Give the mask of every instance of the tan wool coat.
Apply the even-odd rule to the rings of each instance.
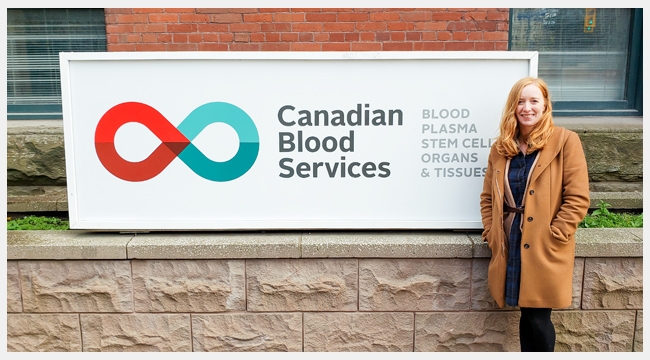
[[[544,148],[540,150],[535,165],[531,170],[529,183],[524,195],[525,210],[522,218],[520,307],[549,308],[561,308],[570,306],[572,301],[572,280],[575,246],[574,235],[578,225],[587,213],[589,205],[589,184],[586,160],[578,134],[560,127],[555,127],[552,137]],[[505,307],[505,290],[508,243],[503,226],[504,218],[503,209],[507,158],[501,155],[492,147],[489,156],[483,190],[480,196],[480,206],[484,230],[482,236],[493,254],[488,269],[488,284],[491,295],[500,307]]]

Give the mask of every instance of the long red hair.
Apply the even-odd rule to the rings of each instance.
[[[548,86],[541,78],[526,77],[519,80],[514,84],[508,96],[502,115],[500,125],[500,132],[495,142],[496,149],[498,153],[504,156],[512,158],[518,154],[519,150],[517,137],[519,132],[516,114],[517,107],[523,88],[534,83],[541,91],[543,96],[545,107],[544,111],[540,119],[528,136],[526,140],[528,147],[527,152],[530,153],[544,147],[552,135],[554,128],[554,124],[552,114],[552,108]]]

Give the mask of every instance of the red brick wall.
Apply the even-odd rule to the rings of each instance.
[[[318,9],[314,8],[298,9],[211,9],[193,8],[181,9],[151,8],[116,9],[105,9],[108,51],[405,51],[507,50],[509,9],[340,9]]]

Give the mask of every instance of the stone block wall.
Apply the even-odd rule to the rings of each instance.
[[[233,255],[233,237],[249,244],[248,255],[266,246],[257,235],[239,234],[224,236],[177,235],[115,235],[71,232],[68,239],[60,233],[49,236],[35,235],[31,232],[9,232],[7,274],[7,351],[161,351],[198,352],[267,351],[316,352],[333,351],[432,352],[519,351],[517,308],[498,309],[488,293],[486,283],[489,250],[473,236],[454,234],[411,237],[404,235],[343,236],[303,235],[296,244],[303,249],[294,257],[283,257],[270,251],[266,257]],[[569,308],[554,311],[552,317],[557,330],[556,351],[621,352],[642,351],[643,282],[642,231],[595,229],[616,231],[581,231],[574,270],[573,303]],[[169,258],[135,258],[138,248],[163,247]],[[126,258],[112,255],[107,250],[125,239]],[[267,239],[285,239],[285,254],[295,236],[273,235]],[[325,257],[308,257],[317,248],[328,253]],[[370,248],[378,249],[383,254],[363,256]],[[404,242],[401,250],[391,251],[398,242]],[[205,252],[220,246],[223,251]]]
[[[643,192],[643,121],[641,117],[636,120],[629,119],[623,122],[621,118],[600,118],[586,117],[584,118],[558,118],[556,122],[578,133],[581,140],[587,161],[589,173],[590,187],[592,191],[600,192],[633,191]]]
[[[591,190],[601,192],[642,191],[643,185],[643,118],[614,119],[600,118],[596,119],[588,118],[569,119],[560,117],[555,122],[578,133],[582,141],[588,165]],[[66,186],[63,132],[62,121],[53,121],[9,121],[7,129],[7,186]]]

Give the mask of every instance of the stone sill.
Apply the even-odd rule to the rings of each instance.
[[[643,117],[634,117],[614,116],[610,117],[606,116],[582,117],[563,117],[555,116],[553,122],[557,125],[579,133],[585,133],[589,132],[596,133],[620,133],[643,132]]]
[[[131,234],[89,232],[78,230],[63,231],[7,231],[7,260],[79,260],[102,259],[106,260],[139,259],[256,259],[289,258],[490,258],[490,251],[482,241],[479,232],[428,231],[345,231],[302,232],[298,231],[276,232],[246,232],[238,233],[188,232]],[[576,257],[643,257],[643,228],[626,229],[616,228],[612,229],[578,229],[576,236]]]

